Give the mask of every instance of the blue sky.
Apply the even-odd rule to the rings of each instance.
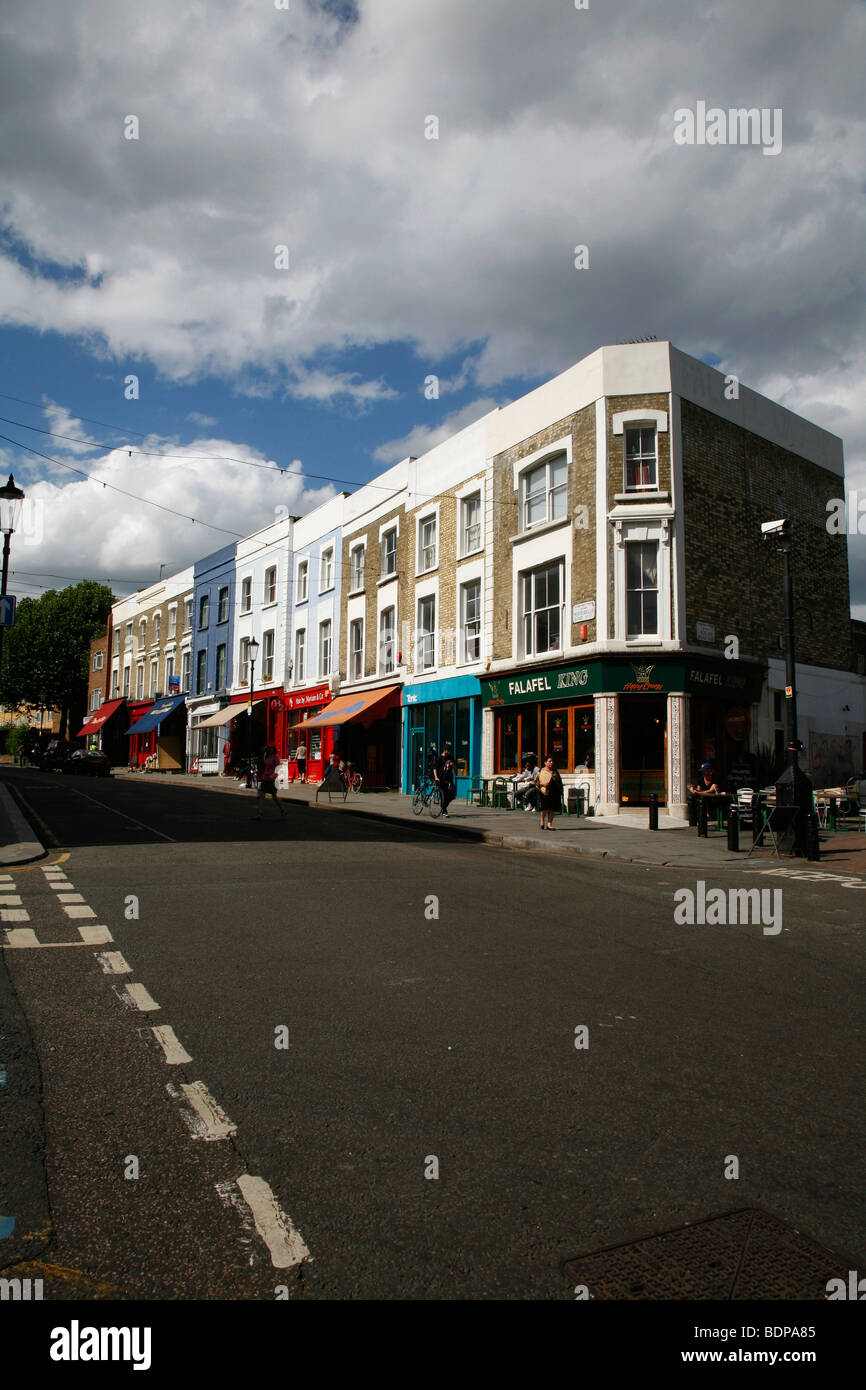
[[[422,449],[607,343],[653,334],[712,362],[844,438],[850,487],[866,487],[865,347],[862,329],[864,124],[861,92],[864,9],[841,0],[714,4],[677,0],[574,8],[567,0],[412,0],[292,0],[288,11],[260,0],[84,0],[50,3],[38,25],[26,0],[7,0],[0,17],[0,141],[5,169],[0,215],[0,409],[0,460],[40,503],[39,524],[15,542],[16,590],[37,593],[53,574],[105,578],[121,593],[267,522],[282,502],[303,513],[339,486],[361,484],[393,460]],[[757,148],[687,148],[673,142],[674,112],[699,102],[783,110],[783,148],[772,158]],[[855,604],[866,616],[866,537],[852,545]],[[24,424],[88,440],[88,446],[26,431]],[[575,244],[589,245],[589,270],[574,271]],[[76,477],[69,465],[112,483],[118,493]],[[428,374],[440,377],[439,399],[424,398]],[[28,455],[24,443],[63,462],[66,469]],[[127,493],[159,501],[178,517],[134,501]],[[138,400],[123,394],[128,375],[139,378]]]

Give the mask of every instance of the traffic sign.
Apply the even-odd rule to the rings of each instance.
[[[15,612],[17,599],[15,595],[7,595],[0,597],[0,627],[11,627],[14,622]]]

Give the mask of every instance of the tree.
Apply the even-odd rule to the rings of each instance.
[[[60,591],[50,590],[36,600],[24,597],[17,607],[14,624],[6,635],[0,679],[0,702],[12,706],[50,707],[61,711],[61,736],[65,736],[70,716],[84,715],[87,699],[90,643],[104,631],[114,597],[109,588],[94,581],[86,580]]]

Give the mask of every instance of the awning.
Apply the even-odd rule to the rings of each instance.
[[[197,723],[194,727],[198,729],[212,727],[221,727],[226,725],[234,718],[248,711],[248,703],[237,702],[227,706]],[[265,703],[265,696],[261,699],[253,699],[253,706]]]
[[[156,702],[147,713],[127,730],[127,736],[148,732],[155,728],[181,705],[185,700],[185,695],[167,697]]]
[[[326,707],[321,713],[305,721],[302,727],[306,729],[327,726],[339,725],[354,720],[369,722],[382,717],[391,708],[399,703],[400,686],[392,686],[339,696]]]
[[[86,720],[76,737],[95,734],[117,710],[125,702],[122,698],[102,704],[98,710]]]

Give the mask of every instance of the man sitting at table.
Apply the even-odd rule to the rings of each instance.
[[[525,811],[531,811],[536,803],[537,795],[537,790],[534,784],[540,769],[535,765],[535,755],[531,753],[523,755],[523,770],[511,778],[513,798],[516,807],[520,801],[523,801]]]
[[[701,776],[697,783],[689,785],[689,793],[704,795],[718,795],[720,791],[712,765],[708,762],[704,762],[700,769]]]

